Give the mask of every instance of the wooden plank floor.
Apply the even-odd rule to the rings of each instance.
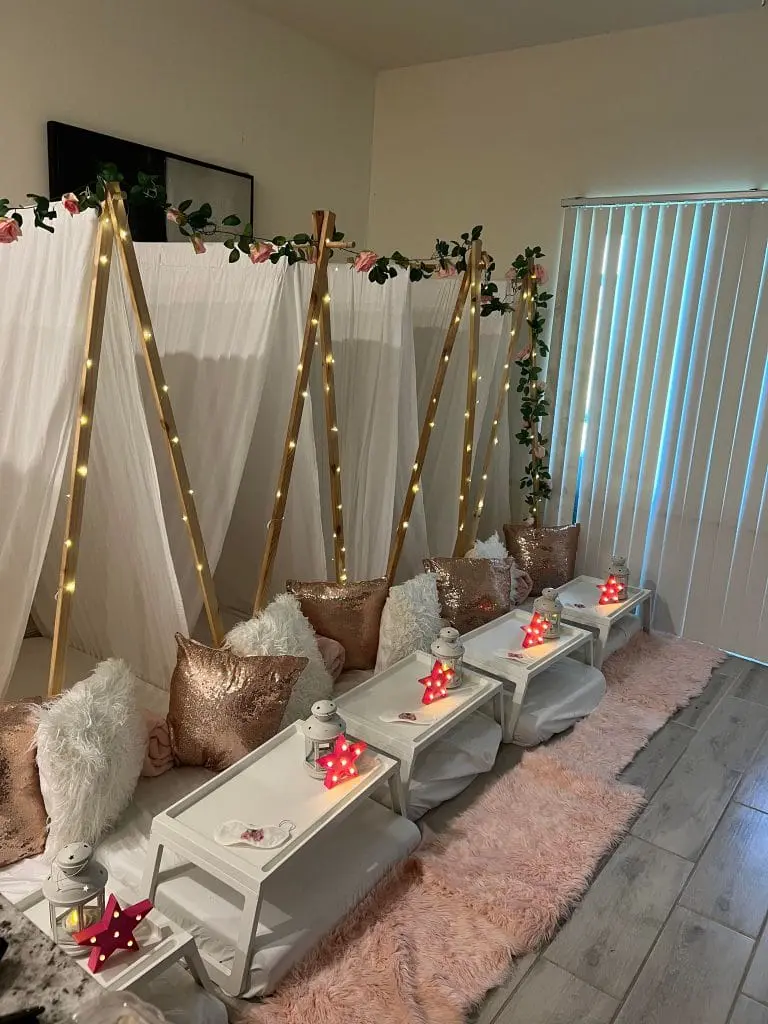
[[[473,1024],[690,1024],[768,1024],[768,669],[731,657],[716,670],[702,695],[664,726],[626,770],[622,779],[644,789],[649,803],[622,844],[607,861],[574,913],[547,948],[516,963],[508,979],[471,1014]]]

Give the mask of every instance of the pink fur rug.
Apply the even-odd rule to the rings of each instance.
[[[505,978],[512,959],[532,951],[548,940],[585,890],[602,856],[617,845],[645,801],[640,789],[617,783],[616,776],[676,710],[702,691],[712,670],[725,656],[703,645],[642,632],[603,665],[609,689],[596,711],[559,740],[524,754],[520,763],[485,790],[468,810],[385,878],[287,978],[272,997],[240,1014],[246,1024],[334,1024],[343,1019],[365,1024],[461,1024],[467,1011]]]

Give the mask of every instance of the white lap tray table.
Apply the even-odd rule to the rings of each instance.
[[[418,680],[431,672],[436,658],[424,652],[416,652],[335,699],[339,712],[346,722],[349,734],[400,760],[400,771],[406,815],[408,806],[408,791],[415,761],[421,753],[483,706],[493,702],[503,722],[504,693],[502,684],[465,668],[462,686],[447,692],[446,697],[427,706],[420,703],[425,689]],[[401,712],[416,713],[424,719],[417,724],[406,722],[386,722],[380,717],[396,715]]]
[[[599,587],[605,580],[590,576],[582,575],[557,589],[558,596],[563,606],[563,619],[568,622],[592,630],[595,636],[595,651],[594,664],[600,669],[604,659],[613,650],[609,638],[612,628],[618,626],[629,617],[636,618],[639,613],[643,631],[650,632],[653,596],[653,590],[629,586],[626,600],[619,603],[599,605],[600,592]]]
[[[522,646],[525,635],[523,627],[531,622],[532,613],[515,608],[510,612],[462,636],[465,647],[465,664],[502,682],[512,693],[504,724],[506,741],[511,743],[528,687],[535,677],[546,670],[554,668],[558,662],[581,648],[587,648],[589,661],[592,665],[592,653],[593,635],[587,630],[561,624],[561,637],[527,649]],[[503,652],[511,657],[499,656]]]
[[[379,785],[392,782],[395,807],[400,799],[397,761],[368,751],[359,759],[360,775],[329,790],[304,769],[304,740],[300,723],[296,723],[153,819],[142,889],[175,919],[184,918],[195,908],[202,930],[215,941],[200,944],[208,975],[230,995],[265,993],[373,886],[385,871],[415,847],[421,837],[414,825],[368,798]],[[284,846],[268,851],[245,845],[224,847],[213,841],[215,827],[233,818],[258,827],[289,819],[297,825],[292,837]],[[173,868],[166,879],[161,871],[164,850],[173,854]]]

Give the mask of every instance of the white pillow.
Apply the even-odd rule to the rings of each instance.
[[[476,540],[474,547],[467,553],[466,557],[471,558],[494,559],[505,559],[509,557],[508,552],[504,543],[500,538],[498,532],[494,532],[492,536],[486,541]]]
[[[437,579],[435,573],[423,573],[400,585],[391,588],[383,610],[380,625],[379,642],[375,672],[380,672],[417,650],[429,651],[431,643],[435,640],[444,624],[441,615],[437,589]]]
[[[467,553],[466,557],[471,558],[498,559],[505,559],[509,562],[511,570],[511,601],[513,606],[521,604],[528,596],[532,588],[532,582],[529,575],[518,567],[514,559],[508,553],[505,545],[500,538],[498,532],[494,532],[492,536],[486,541],[476,541],[474,547]]]
[[[97,665],[90,676],[41,708],[36,736],[38,765],[42,795],[50,823],[45,855],[50,859],[65,845],[75,842],[97,843],[130,802],[140,774],[147,748],[147,729],[136,699],[136,680],[123,660],[110,659]]]
[[[272,656],[292,655],[309,658],[309,663],[294,686],[281,722],[281,728],[310,716],[312,706],[316,701],[330,699],[333,691],[333,681],[327,670],[318,646],[313,627],[302,613],[298,598],[289,594],[280,594],[258,616],[233,626],[224,641],[237,656],[267,655]]]

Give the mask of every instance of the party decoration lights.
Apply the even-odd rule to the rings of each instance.
[[[329,789],[348,779],[356,777],[359,773],[355,763],[366,748],[366,744],[361,741],[352,742],[342,733],[337,738],[332,751],[317,758],[317,765],[325,770],[324,786]]]
[[[548,629],[548,625],[546,621],[540,613],[535,612],[529,624],[521,627],[525,634],[522,646],[527,649],[537,646],[544,643]]]
[[[444,667],[442,660],[435,660],[430,674],[419,679],[420,684],[425,687],[421,703],[427,705],[446,697],[448,689],[454,681],[455,672],[451,667]]]
[[[99,922],[75,934],[74,939],[79,945],[92,947],[87,966],[93,973],[97,973],[113,953],[119,950],[127,950],[138,951],[140,947],[134,935],[134,930],[141,921],[153,908],[153,903],[147,898],[122,910],[115,895],[109,897],[103,916]]]

